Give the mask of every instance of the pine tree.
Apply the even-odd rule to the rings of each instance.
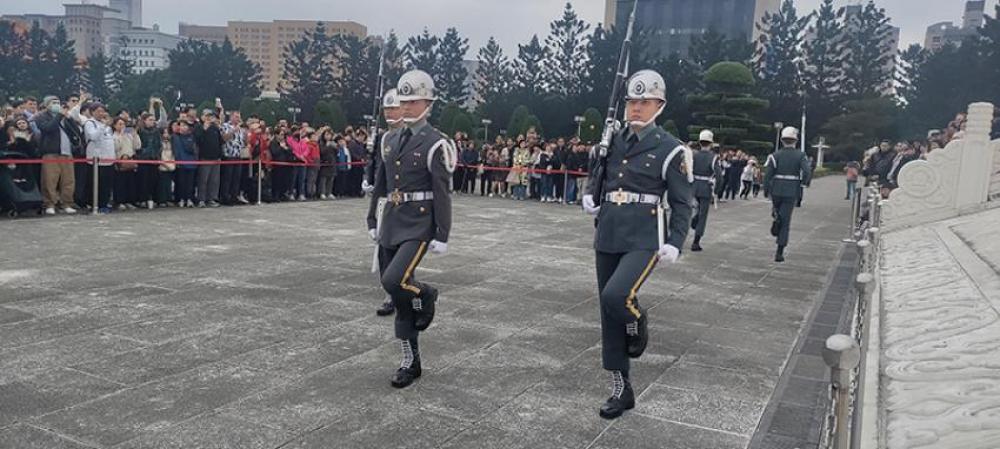
[[[340,74],[340,84],[336,97],[342,107],[348,123],[362,123],[364,114],[371,114],[371,108],[377,87],[376,83],[378,72],[379,57],[381,51],[372,38],[363,39],[353,35],[339,35],[336,40]]]
[[[846,54],[845,37],[843,29],[843,9],[837,10],[833,7],[833,0],[824,0],[819,9],[813,13],[815,19],[809,30],[810,39],[804,43],[805,59],[803,78],[806,94],[806,106],[812,126],[806,135],[815,135],[814,131],[838,112],[840,108],[844,78],[844,66]]]
[[[410,37],[404,49],[407,69],[409,70],[418,69],[430,72],[434,70],[436,60],[438,53],[437,48],[440,42],[438,37],[431,35],[425,27],[421,35]]]
[[[25,37],[13,22],[5,21],[0,21],[0,90],[3,94],[3,98],[23,92],[27,78],[26,74],[27,66],[24,62],[27,52],[28,45]]]
[[[847,55],[845,67],[844,92],[847,97],[855,99],[884,95],[891,89],[894,76],[890,68],[893,56],[888,37],[891,33],[890,20],[886,15],[884,9],[879,8],[870,0],[862,9],[860,13],[847,17],[845,25],[847,36]]]
[[[691,95],[688,100],[694,111],[692,120],[695,124],[688,126],[688,135],[698,135],[702,129],[710,129],[715,133],[716,141],[725,147],[734,147],[759,156],[765,155],[772,145],[769,141],[770,126],[757,123],[756,118],[759,113],[768,107],[768,101],[753,97],[751,93],[755,83],[751,70],[742,64],[731,62],[720,62],[710,68],[704,75],[705,93],[698,95]]]
[[[808,18],[799,16],[792,0],[784,0],[778,12],[766,14],[758,26],[761,33],[755,58],[756,71],[760,82],[761,92],[770,103],[770,116],[775,119],[787,121],[801,114],[803,103],[802,95],[804,88],[802,78],[803,66],[799,57],[803,41],[803,34]]]
[[[571,3],[567,2],[561,18],[550,23],[550,34],[545,40],[546,46],[551,56],[551,63],[546,64],[546,78],[552,92],[563,97],[575,98],[580,96],[584,90],[584,79],[583,75],[587,66],[587,49],[585,39],[590,26],[583,20],[579,18],[577,14],[573,9]]]
[[[405,55],[405,50],[399,46],[399,39],[395,32],[391,31],[386,39],[384,44],[385,48],[385,59],[384,76],[387,82],[387,88],[391,88],[395,87],[396,83],[406,68]]]
[[[674,135],[680,138],[685,138],[687,128],[691,121],[691,115],[690,106],[687,100],[689,96],[699,91],[702,86],[702,78],[704,70],[699,67],[691,61],[681,58],[677,52],[672,55],[663,59],[655,66],[658,72],[663,76],[667,83],[666,87],[667,107],[659,120],[673,122],[678,131],[685,131]]]
[[[469,47],[467,38],[462,38],[455,28],[448,28],[437,49],[437,56],[432,75],[434,79],[439,96],[443,101],[464,104],[468,97],[468,87],[466,83],[468,72],[463,63]]]
[[[527,45],[519,45],[518,56],[514,63],[513,81],[516,88],[527,98],[535,100],[548,90],[544,76],[544,66],[550,55],[549,50],[541,46],[538,36],[534,35]]]
[[[79,87],[73,84],[77,80],[76,60],[74,45],[74,41],[68,39],[65,27],[60,23],[51,37],[47,42],[49,61],[47,69],[47,85],[55,91],[67,94],[75,91]]]
[[[511,87],[511,74],[510,61],[504,54],[502,49],[494,38],[490,37],[487,45],[479,50],[477,58],[478,64],[475,76],[477,101],[479,105],[479,114],[499,124],[501,119],[510,115],[510,111],[504,106],[509,103],[504,101],[509,94]]]
[[[83,77],[83,89],[90,94],[92,98],[98,101],[106,102],[111,99],[113,93],[111,85],[114,69],[114,61],[106,56],[102,53],[98,53],[91,56],[87,61],[86,67]]]
[[[256,97],[260,95],[261,68],[248,59],[243,49],[236,48],[227,40],[221,45],[207,43],[195,40],[184,40],[168,55],[170,62],[167,72],[170,85],[180,92],[184,102],[212,101],[216,96],[223,100],[224,105],[237,105],[244,97]],[[209,72],[214,76],[204,76]]]
[[[287,44],[284,50],[284,62],[282,79],[279,83],[279,93],[288,98],[290,102],[303,110],[303,118],[307,120],[311,119],[317,103],[320,99],[329,98],[332,93],[333,77],[330,69],[331,41],[327,35],[323,24],[318,22],[313,31],[308,32],[299,40]]]
[[[918,93],[916,88],[918,81],[919,74],[930,55],[928,51],[918,44],[913,44],[901,53],[897,66],[897,78],[896,76],[897,87],[896,92],[898,97],[904,104],[912,101]]]

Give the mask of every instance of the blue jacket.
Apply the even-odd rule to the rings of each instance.
[[[197,160],[194,139],[192,135],[180,135],[176,134],[171,137],[171,142],[176,162],[177,161],[193,161]],[[178,164],[180,169],[193,170],[197,168],[197,165],[185,164]]]

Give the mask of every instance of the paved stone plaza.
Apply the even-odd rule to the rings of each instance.
[[[639,405],[618,422],[600,420],[596,410],[609,394],[606,376],[600,369],[599,326],[591,243],[593,224],[577,208],[465,196],[456,197],[454,228],[448,256],[427,256],[417,278],[442,287],[436,322],[421,339],[425,375],[409,390],[393,390],[387,381],[399,362],[389,320],[373,314],[383,296],[369,270],[373,251],[364,228],[365,202],[354,200],[206,210],[169,210],[0,222],[0,448],[636,448],[743,449],[750,443],[805,323],[839,259],[848,220],[842,177],[818,179],[795,214],[787,263],[774,265],[768,202],[761,200],[727,202],[712,214],[703,254],[685,253],[677,265],[658,269],[640,293],[640,303],[651,311],[651,341],[645,356],[632,369]]]

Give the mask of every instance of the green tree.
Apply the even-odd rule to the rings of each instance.
[[[27,72],[28,66],[24,61],[28,52],[28,43],[25,35],[20,32],[17,25],[9,21],[0,21],[0,90],[3,94],[3,98],[24,92],[26,86],[29,79]]]
[[[318,23],[312,31],[306,32],[302,38],[289,44],[283,49],[284,61],[281,80],[278,88],[281,95],[303,110],[302,119],[311,120],[319,100],[329,98],[332,94],[334,81],[329,67],[332,51],[332,43],[322,23]]]
[[[598,25],[589,37],[587,47],[587,59],[589,63],[589,70],[586,74],[585,83],[585,103],[580,107],[595,107],[602,111],[606,111],[616,77],[616,73],[619,55],[624,38],[624,30],[613,29],[607,30]],[[648,39],[645,32],[636,32],[633,36],[630,56],[630,65],[632,73],[639,69],[657,66],[657,55],[648,53],[642,50],[650,47],[646,43]],[[671,80],[667,79],[669,88]],[[681,59],[675,55],[677,60]]]
[[[567,2],[564,9],[562,17],[550,23],[550,33],[545,42],[550,56],[549,63],[545,65],[545,74],[552,93],[564,97],[575,99],[584,93],[584,76],[587,66],[586,53],[587,49],[585,39],[590,26],[576,14],[571,3]]]
[[[391,30],[384,43],[385,53],[385,61],[384,74],[388,88],[394,88],[398,80],[406,68],[405,59],[405,54],[404,49],[400,47],[398,36]]]
[[[703,72],[694,64],[675,53],[670,57],[661,59],[656,67],[659,73],[663,76],[667,83],[666,88],[667,106],[660,120],[673,121],[679,132],[686,131],[687,127],[691,122],[691,113],[688,96],[697,92],[701,89]],[[686,133],[671,134],[681,139],[686,139]]]
[[[813,14],[814,20],[809,29],[810,40],[804,42],[805,60],[803,78],[806,94],[806,105],[811,125],[807,135],[813,135],[816,130],[840,110],[844,75],[843,71],[846,54],[843,26],[843,9],[837,10],[833,7],[833,0],[824,0],[819,9]]]
[[[475,128],[472,117],[466,111],[460,111],[459,114],[454,117],[451,133],[458,132],[462,132],[473,137]]]
[[[854,99],[860,99],[884,95],[891,88],[894,77],[889,64],[893,57],[888,37],[891,33],[890,20],[886,15],[884,9],[876,7],[874,1],[870,0],[858,14],[849,15],[845,22],[845,29],[848,37],[847,41],[846,60],[844,67],[844,92],[847,97]]]
[[[432,75],[434,77],[439,96],[445,101],[464,104],[468,97],[468,87],[466,83],[468,72],[463,63],[468,49],[468,39],[460,36],[456,28],[448,28],[437,49],[436,61]]]
[[[917,80],[922,69],[928,58],[931,54],[918,44],[913,44],[901,53],[897,66],[897,86],[896,90],[897,96],[902,103],[908,103],[914,100],[918,93],[916,86]]]
[[[755,57],[755,64],[761,93],[770,103],[769,118],[788,121],[790,117],[798,117],[802,112],[804,86],[802,78],[803,64],[799,58],[803,42],[803,33],[809,17],[799,17],[792,0],[784,0],[778,12],[766,14],[759,25],[760,36]]]
[[[286,119],[290,120],[292,117],[287,111],[291,104],[283,100],[245,98],[241,101],[239,109],[244,117],[256,116],[270,125],[276,124],[281,119]]]
[[[347,117],[344,111],[338,102],[334,101],[324,101],[322,100],[317,103],[314,115],[318,125],[327,125],[336,130],[344,129],[348,123]]]
[[[508,136],[516,136],[523,133],[526,128],[524,124],[528,117],[532,115],[527,106],[523,105],[518,105],[513,111],[509,120],[506,128]]]
[[[897,103],[892,98],[876,97],[871,97],[863,100],[851,100],[845,103],[845,112],[830,119],[823,127],[823,132],[833,144],[830,155],[831,160],[861,160],[863,151],[877,143],[881,139],[889,139],[897,137],[896,125],[899,112]]]
[[[76,58],[74,47],[74,41],[68,38],[65,28],[61,22],[47,42],[47,50],[46,85],[54,91],[66,94],[76,91],[78,87],[75,83],[77,79]]]
[[[768,107],[768,101],[754,97],[750,94],[755,84],[752,72],[747,66],[733,62],[721,62],[713,66],[705,73],[704,80],[706,93],[688,97],[693,110],[693,124],[688,127],[688,135],[696,135],[704,129],[710,129],[715,133],[716,141],[725,147],[736,147],[762,157],[772,146],[769,140],[770,126],[760,124],[755,121],[756,116]]]
[[[729,39],[711,27],[706,33],[694,36],[688,53],[690,62],[704,70],[719,62],[729,61],[747,64],[751,62],[753,55],[753,45],[743,39]]]
[[[404,48],[406,64],[408,70],[418,69],[430,72],[434,70],[436,60],[438,53],[439,38],[429,33],[428,29],[424,28],[423,33],[409,38]]]
[[[603,117],[597,109],[593,108],[587,108],[583,114],[584,120],[580,126],[580,137],[583,142],[596,143],[600,138],[603,127]]]
[[[544,71],[544,66],[550,57],[549,51],[541,45],[537,35],[534,35],[528,44],[519,45],[518,56],[514,63],[514,86],[520,93],[522,97],[535,100],[540,98],[542,94],[548,91],[548,87],[545,82]]]
[[[115,62],[102,53],[98,53],[88,58],[82,79],[82,88],[89,93],[93,98],[103,102],[110,101],[114,93],[112,86],[115,67]]]
[[[478,65],[475,75],[477,100],[479,104],[478,109],[479,114],[497,123],[509,116],[512,111],[508,98],[511,88],[511,75],[510,61],[504,54],[502,49],[494,38],[490,37],[487,45],[480,49],[477,57]]]
[[[227,40],[221,45],[207,43],[195,40],[185,40],[169,53],[169,67],[167,71],[170,85],[181,93],[184,101],[189,102],[208,100],[218,97],[227,105],[238,104],[244,97],[256,97],[260,95],[261,68],[251,62],[242,49],[236,48]]]
[[[124,78],[120,90],[113,96],[116,105],[134,111],[144,111],[148,109],[149,103],[149,98],[154,96],[164,99],[169,98],[170,91],[168,73],[164,70],[151,70],[140,74],[134,74]]]
[[[348,123],[363,123],[363,115],[370,114],[374,97],[380,94],[375,93],[380,51],[372,38],[361,38],[351,35],[339,35],[336,39],[336,45],[338,57],[340,64],[339,88],[335,96],[344,110]]]

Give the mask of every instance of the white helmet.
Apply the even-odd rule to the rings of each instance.
[[[385,109],[394,108],[398,108],[401,106],[398,94],[397,93],[397,89],[393,88],[386,91],[384,95],[383,100],[382,107]]]
[[[665,82],[662,76],[656,72],[651,70],[640,70],[632,75],[627,84],[626,100],[657,99],[666,102]]]
[[[707,129],[701,131],[699,137],[699,142],[707,142],[714,143],[714,135],[712,131]]]
[[[781,140],[798,140],[799,136],[799,131],[794,127],[789,126],[784,128],[781,133]]]
[[[400,78],[397,84],[398,98],[400,102],[407,101],[426,100],[435,101],[436,99],[434,82],[431,76],[426,72],[419,70],[412,70],[403,74]]]

